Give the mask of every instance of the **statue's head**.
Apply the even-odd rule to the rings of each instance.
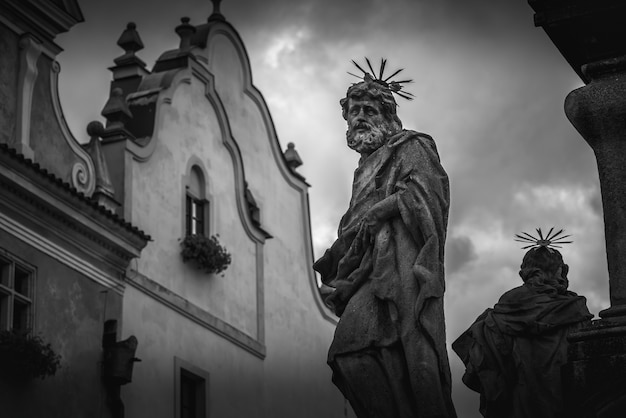
[[[402,129],[402,124],[396,113],[397,104],[388,85],[378,80],[374,80],[370,77],[366,77],[364,82],[353,84],[347,91],[346,97],[340,100],[343,117],[348,122],[348,128],[346,134],[348,147],[362,154],[368,155],[387,142],[390,136]]]
[[[549,285],[555,288],[558,293],[564,293],[567,289],[569,283],[567,277],[569,267],[564,262],[561,253],[555,249],[544,246],[540,246],[531,249],[526,253],[521,264],[519,273],[524,282],[532,286],[538,286]]]

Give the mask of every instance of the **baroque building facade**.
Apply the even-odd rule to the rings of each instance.
[[[309,186],[295,168],[302,162],[291,144],[284,150],[279,143],[267,105],[253,83],[248,55],[238,33],[216,8],[205,24],[194,26],[185,17],[175,29],[180,38],[180,47],[163,53],[150,70],[136,54],[144,45],[134,25],[130,23],[117,42],[124,52],[113,62],[110,95],[102,111],[107,123],[90,122],[88,129],[89,143],[81,144],[66,127],[56,86],[59,67],[55,59],[61,50],[54,42],[55,36],[84,20],[76,0],[4,1],[0,1],[0,193],[1,330],[24,330],[38,335],[61,356],[61,366],[54,376],[18,385],[0,374],[0,403],[9,416],[245,417],[345,417],[347,412],[345,401],[332,385],[325,355],[337,322],[322,301],[312,267],[313,258],[307,190]],[[230,254],[230,265],[221,273],[209,273],[181,257],[182,244],[188,236],[215,237]],[[137,349],[121,360],[107,348],[130,335],[121,352],[138,341]]]

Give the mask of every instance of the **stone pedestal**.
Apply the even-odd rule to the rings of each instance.
[[[587,85],[571,92],[565,100],[565,111],[570,121],[592,148],[597,160],[602,197],[610,288],[611,307],[599,313],[601,318],[590,326],[570,336],[569,362],[564,368],[564,393],[570,409],[568,416],[586,418],[622,418],[626,416],[626,256],[626,166],[626,55],[582,65],[582,72],[589,81]]]
[[[587,85],[570,93],[565,101],[565,111],[570,121],[592,148],[597,160],[603,205],[611,306],[600,313],[601,319],[594,322],[588,327],[570,335],[569,363],[563,368],[564,392],[570,410],[566,417],[626,418],[626,50],[624,17],[626,13],[626,3],[622,0],[527,0],[535,12],[535,25],[542,27],[563,56]]]
[[[567,407],[567,417],[593,418],[623,418],[626,414],[626,325],[611,322],[605,319],[592,322],[592,325],[569,336],[568,364],[562,368],[564,387],[565,403]]]
[[[591,80],[587,85],[571,92],[567,97],[565,103],[565,112],[570,121],[592,148],[597,159],[603,207],[608,267],[609,271],[611,308],[600,313],[603,318],[614,317],[626,322],[626,258],[622,255],[626,253],[626,55],[583,65],[583,74]]]

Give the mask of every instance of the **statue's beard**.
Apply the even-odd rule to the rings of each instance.
[[[362,154],[370,154],[382,146],[387,141],[388,131],[388,127],[384,124],[376,126],[366,122],[361,121],[349,127],[346,133],[347,143],[350,148]]]

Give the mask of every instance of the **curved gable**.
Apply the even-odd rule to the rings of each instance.
[[[313,254],[308,195],[308,185],[301,176],[290,168],[285,159],[268,106],[260,91],[252,84],[252,74],[248,55],[241,39],[235,29],[226,21],[214,20],[199,27],[194,40],[197,47],[204,48],[202,52],[211,73],[215,75],[218,94],[223,101],[227,114],[243,153],[244,162],[252,178],[272,176],[267,166],[271,165],[278,172],[283,184],[292,189],[298,196],[298,202],[302,243],[305,247],[304,253],[306,258],[306,273],[312,295],[319,310],[323,317],[333,323],[337,322],[336,318],[323,303],[312,266],[313,262]],[[256,125],[258,129],[254,131],[245,128]],[[269,165],[268,158],[274,163]]]

